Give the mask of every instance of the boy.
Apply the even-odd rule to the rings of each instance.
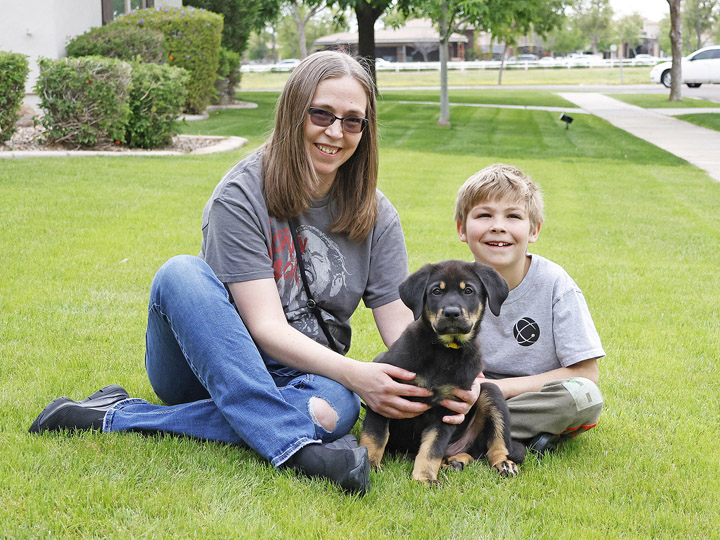
[[[596,425],[603,403],[597,384],[599,377],[597,359],[605,355],[582,292],[566,272],[558,265],[540,256],[527,253],[528,244],[537,241],[543,221],[543,200],[537,186],[517,168],[503,164],[494,164],[469,177],[458,192],[455,217],[460,240],[467,243],[476,261],[493,267],[508,282],[510,293],[498,317],[485,313],[479,337],[482,344],[484,370],[482,376],[497,384],[507,401],[511,416],[511,437],[527,445],[530,450],[540,454],[551,451],[561,440],[578,435]]]

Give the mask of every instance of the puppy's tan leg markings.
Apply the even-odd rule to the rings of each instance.
[[[504,442],[504,432],[506,428],[500,411],[495,407],[485,398],[483,408],[485,409],[487,417],[493,422],[494,429],[493,438],[487,453],[487,458],[491,467],[499,472],[501,476],[513,476],[517,474],[517,465],[512,461],[508,459],[508,450]]]
[[[373,437],[365,433],[362,433],[360,441],[360,446],[365,446],[368,450],[370,464],[373,468],[378,470],[382,468],[380,464],[389,438],[389,431],[386,430],[384,440],[380,441],[377,440]]]
[[[439,485],[437,477],[442,461],[442,457],[433,456],[433,449],[439,432],[434,428],[423,433],[420,447],[414,463],[414,466],[412,475],[414,479],[421,482],[426,485]]]

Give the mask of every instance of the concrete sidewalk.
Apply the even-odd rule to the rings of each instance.
[[[704,170],[715,180],[720,182],[720,132],[694,125],[660,113],[655,110],[649,110],[625,103],[599,93],[571,92],[559,92],[559,96],[573,103],[588,112],[637,137],[645,140],[683,159]],[[696,112],[692,109],[686,109],[686,114]]]

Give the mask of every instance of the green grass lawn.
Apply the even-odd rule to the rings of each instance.
[[[720,114],[689,114],[677,116],[679,119],[690,122],[697,125],[718,131],[720,131]]]
[[[511,89],[506,88],[500,89],[460,89],[452,88],[449,93],[450,103],[475,103],[501,105],[508,105],[560,107],[575,107],[575,105],[549,91],[541,90]],[[418,90],[414,91],[400,90],[391,90],[385,89],[380,94],[380,99],[385,102],[400,101],[425,101],[440,102],[440,90]]]
[[[720,108],[720,103],[705,100],[685,98],[680,101],[669,101],[668,95],[660,94],[612,94],[612,97],[621,101],[644,108]]]
[[[512,69],[503,71],[503,86],[553,84],[604,84],[621,85],[620,68],[555,68],[553,69]],[[439,71],[378,71],[377,80],[379,88],[406,87],[416,88],[427,86],[440,87]],[[272,90],[281,90],[290,73],[249,72],[242,75],[241,91]],[[457,70],[448,70],[448,85],[455,86],[498,85],[498,70],[494,69],[461,71]],[[623,84],[649,84],[650,67],[623,68]]]
[[[153,273],[170,255],[199,252],[202,207],[224,172],[261,142],[269,128],[275,94],[242,94],[239,98],[259,103],[259,109],[215,112],[208,121],[185,124],[184,131],[247,136],[252,143],[237,153],[169,158],[131,157],[0,160],[0,246],[4,254],[0,272],[0,405],[0,538],[316,538],[320,539],[475,538],[664,538],[720,538],[720,371],[720,278],[717,255],[720,250],[720,186],[700,170],[591,116],[578,116],[569,131],[550,112],[452,107],[450,128],[437,128],[437,106],[398,103],[386,98],[381,104],[381,188],[400,211],[413,270],[426,262],[470,256],[466,246],[458,241],[452,217],[456,189],[473,172],[498,160],[520,166],[543,187],[547,220],[533,250],[563,265],[583,289],[608,356],[600,362],[605,408],[598,427],[540,461],[530,456],[515,478],[501,479],[481,461],[462,472],[442,473],[442,488],[430,489],[412,483],[410,461],[393,457],[372,478],[372,491],[362,499],[346,496],[331,485],[274,470],[250,451],[197,440],[136,434],[28,435],[26,429],[44,406],[59,394],[80,398],[109,383],[122,383],[132,394],[157,403],[143,369],[146,302]],[[352,357],[367,361],[382,349],[369,312],[361,307],[355,315]]]

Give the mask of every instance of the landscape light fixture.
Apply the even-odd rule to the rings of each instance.
[[[566,131],[569,127],[570,123],[571,123],[573,122],[573,118],[568,115],[564,113],[562,113],[560,117],[560,120],[566,123]]]

